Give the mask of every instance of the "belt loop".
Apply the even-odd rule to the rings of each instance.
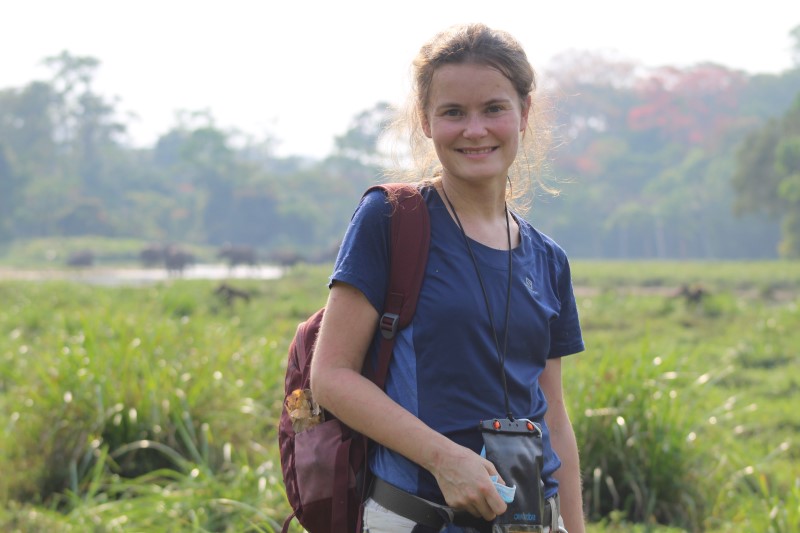
[[[551,521],[550,528],[551,532],[559,532],[560,505],[559,504],[558,495],[557,495],[548,499],[548,503],[550,507],[551,513]]]

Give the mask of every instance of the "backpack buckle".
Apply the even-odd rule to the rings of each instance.
[[[382,314],[380,321],[380,328],[383,338],[389,340],[395,337],[398,330],[399,320],[399,315],[394,313],[387,313]]]

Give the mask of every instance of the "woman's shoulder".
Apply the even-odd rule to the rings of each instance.
[[[379,187],[371,187],[364,192],[358,205],[357,210],[357,214],[362,211],[366,217],[375,217],[379,216],[390,218],[394,208],[394,200],[397,200],[392,195],[391,189],[394,184],[390,183],[388,189],[384,190]],[[430,208],[437,205],[438,196],[433,185],[427,182],[408,183],[407,185],[418,189],[427,207]]]
[[[564,249],[552,237],[536,228],[530,221],[520,216],[515,214],[517,220],[519,225],[522,238],[529,240],[533,246],[540,248],[558,255],[566,255]]]
[[[382,185],[386,187],[385,189],[378,185],[369,188],[363,193],[360,204],[365,204],[378,209],[382,206],[391,205],[393,198],[392,199],[393,190],[396,191],[398,185],[406,186],[418,189],[423,198],[429,199],[434,189],[433,185],[428,182],[419,182],[417,183],[387,183]]]
[[[524,218],[518,216],[517,218],[520,228],[520,232],[522,239],[527,240],[535,253],[543,253],[551,260],[559,264],[567,263],[567,254],[563,247],[554,239],[547,234],[539,230],[532,224]]]
[[[359,202],[354,215],[354,220],[359,219],[366,219],[372,221],[376,221],[381,218],[389,218],[392,212],[390,203],[385,192],[379,189],[372,189],[364,192]]]

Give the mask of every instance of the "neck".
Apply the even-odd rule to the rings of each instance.
[[[499,219],[504,220],[506,211],[506,181],[475,185],[457,180],[449,179],[445,174],[437,185],[440,191],[444,191],[462,218],[480,220],[487,222],[497,221]]]
[[[519,244],[519,229],[516,222],[506,210],[505,195],[505,190],[499,191],[495,190],[453,186],[452,182],[443,179],[435,185],[453,219],[469,237],[487,246],[497,249],[508,249],[508,239],[510,234],[512,248]]]

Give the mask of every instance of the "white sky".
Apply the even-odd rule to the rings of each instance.
[[[510,32],[522,42],[535,68],[542,71],[553,56],[569,50],[607,51],[649,66],[669,65],[682,66],[708,61],[754,73],[778,72],[792,67],[790,30],[800,24],[800,0],[514,0],[396,0],[304,0],[136,0],[16,0],[4,4],[0,21],[0,88],[21,87],[35,79],[46,79],[50,73],[40,65],[43,58],[67,50],[73,55],[91,55],[102,62],[94,88],[106,97],[119,97],[118,110],[139,116],[129,123],[133,143],[148,146],[175,124],[175,111],[209,109],[220,127],[241,129],[263,138],[267,133],[281,141],[276,153],[321,157],[331,152],[334,137],[345,132],[353,116],[380,101],[400,102],[407,92],[409,63],[422,43],[438,31],[454,23],[479,21]]]

